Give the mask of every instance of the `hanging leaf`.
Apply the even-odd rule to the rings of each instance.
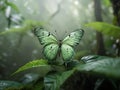
[[[103,3],[106,7],[110,7],[111,5],[111,4],[110,0],[102,0]]]
[[[85,72],[96,75],[97,73],[97,75],[101,75],[112,78],[116,78],[120,79],[120,58],[109,58],[105,57],[107,58],[100,59],[96,61],[84,64],[78,66],[77,69],[78,71]]]
[[[42,60],[34,60],[26,64],[21,67],[15,72],[11,75],[13,75],[20,72],[31,68],[40,67],[49,67],[50,69],[50,67],[47,62],[48,61],[44,60],[40,59]]]
[[[17,12],[19,12],[19,10],[17,6],[13,3],[9,2],[7,2],[5,3]]]
[[[35,21],[31,20],[33,21],[29,20],[28,20],[24,21],[24,22],[23,26],[20,26],[16,28],[11,28],[7,30],[0,33],[0,35],[2,35],[12,33],[24,33],[28,31],[28,30],[32,30],[33,28],[33,26],[41,26],[45,24],[44,22],[39,22]]]
[[[110,24],[102,22],[91,22],[93,23],[89,23],[84,26],[90,27],[105,34],[118,38],[120,38],[120,27]]]
[[[71,71],[62,72],[64,73],[54,74],[48,75],[44,78],[45,90],[60,90],[61,85],[74,73],[74,70],[69,70]]]

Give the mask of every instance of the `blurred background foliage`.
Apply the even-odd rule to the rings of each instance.
[[[0,77],[2,78],[6,78],[17,68],[30,60],[36,59],[41,57],[42,48],[38,41],[34,36],[32,32],[29,30],[31,26],[34,22],[41,22],[44,27],[50,32],[55,34],[58,39],[62,39],[68,34],[72,31],[78,28],[81,28],[85,30],[85,34],[79,45],[76,50],[77,53],[75,57],[79,60],[82,56],[90,54],[95,54],[96,52],[96,32],[91,29],[87,27],[85,27],[85,24],[91,22],[95,21],[94,11],[93,0],[51,0],[53,1],[45,0],[35,0],[37,1],[29,0],[1,0],[0,3],[0,32],[6,31],[9,32],[9,29],[13,28],[17,30],[15,32],[14,29],[12,33],[10,33],[4,34],[0,36],[0,58],[1,62],[0,65],[1,69],[0,72],[2,73]],[[104,22],[113,23],[113,14],[112,7],[109,1],[110,0],[101,0],[102,9],[102,13],[103,20]],[[104,38],[105,44],[107,51],[107,53],[113,55],[114,53],[113,46],[113,39],[115,38],[105,35]],[[19,34],[20,29],[26,32],[20,33]],[[57,33],[54,33],[56,29]],[[25,30],[29,29],[26,31]]]
[[[110,29],[102,36],[105,49],[105,55],[111,56],[113,57],[117,56],[117,51],[115,42],[119,42],[119,37],[115,37],[117,33],[111,35],[109,33],[112,26],[111,25],[117,22],[113,13],[112,5],[109,0],[100,0],[101,2],[101,11],[102,21],[107,23],[111,24],[100,28],[99,23],[98,27],[94,27],[98,23],[90,23],[96,21],[95,13],[94,0],[35,0],[37,1],[29,0],[0,0],[0,53],[0,78],[5,79],[14,79],[8,76],[12,73],[19,67],[29,61],[34,59],[38,59],[42,57],[42,50],[43,46],[40,45],[37,39],[34,35],[32,31],[32,27],[36,25],[37,26],[42,26],[46,29],[52,33],[56,35],[57,39],[62,39],[72,31],[79,28],[82,28],[85,32],[84,36],[80,43],[76,48],[76,53],[75,58],[79,60],[81,57],[86,55],[93,54],[98,54],[97,44],[98,42],[96,38],[96,32],[95,30],[101,31],[101,29],[104,30],[103,33],[108,26]],[[39,69],[38,71],[37,69],[33,71],[39,73]],[[113,26],[113,29],[118,27]],[[119,26],[118,29],[119,31]]]

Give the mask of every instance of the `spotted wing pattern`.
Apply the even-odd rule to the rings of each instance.
[[[71,33],[69,33],[71,34],[66,37],[65,38],[62,42],[61,50],[63,59],[64,61],[68,61],[71,60],[74,55],[75,52],[74,51],[73,47],[77,45],[77,43],[78,45],[83,35],[84,31],[80,29],[77,29],[77,30]]]
[[[47,58],[45,59],[51,60],[55,59],[57,55],[59,47],[57,40],[55,37],[56,36],[54,36],[49,32],[41,28],[36,28],[35,30],[35,34],[38,38],[42,46],[43,44],[44,46],[43,52],[45,54],[43,55]]]

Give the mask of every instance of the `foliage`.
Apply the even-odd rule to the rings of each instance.
[[[13,3],[7,1],[6,3],[8,7],[9,6],[12,7],[15,11],[19,12],[19,10],[17,6]]]
[[[2,18],[5,18],[7,22],[6,23],[8,28],[9,28],[13,25],[18,25],[22,23],[23,19],[23,18],[20,14],[18,7],[12,2],[11,2],[8,0],[1,0],[0,3],[1,8],[0,6],[0,13],[1,11],[0,15],[2,15]],[[2,22],[2,21],[1,20],[1,22]],[[4,22],[4,21],[3,20],[3,22]]]
[[[14,32],[20,33],[24,33],[28,31],[28,30],[32,30],[33,28],[37,26],[41,26],[45,24],[44,23],[35,21],[27,20],[25,21],[24,21],[23,25],[16,28],[14,27],[0,33],[0,35],[2,35],[12,33],[16,33]]]
[[[45,86],[45,90],[60,90],[61,85],[63,85],[63,84],[74,72],[74,70],[69,70],[71,71],[61,72],[63,73],[50,74],[46,76],[45,75],[44,82]]]
[[[53,68],[53,71],[48,71],[49,73],[45,76],[44,77],[44,82],[45,90],[60,90],[61,86],[65,83],[68,78],[76,72],[86,73],[87,74],[91,74],[91,75],[100,77],[102,76],[104,78],[116,79],[120,79],[120,70],[119,72],[120,66],[120,58],[112,58],[104,56],[92,55],[88,55],[90,56],[86,56],[81,59],[84,63],[77,63],[74,67],[69,70],[66,69],[66,71],[58,72],[60,70],[57,70],[57,72],[53,72],[57,69],[55,68]],[[28,63],[17,70],[14,74],[15,74],[24,70],[35,67],[47,66],[49,65],[46,60],[35,60],[37,61],[33,61]],[[74,65],[74,62],[71,62],[71,64],[73,63]]]
[[[108,35],[112,36],[116,38],[120,38],[120,27],[110,24],[103,22],[91,22],[93,23],[89,23],[84,26],[90,27],[105,34]]]
[[[22,84],[14,81],[1,80],[0,81],[0,90],[3,90],[9,87],[14,88],[20,87],[23,86]]]
[[[102,0],[103,4],[108,7],[111,5],[110,0]]]
[[[106,58],[109,59],[110,57],[105,56],[93,55],[87,55],[89,56],[85,56],[81,58],[81,62],[82,61],[85,63],[93,62],[101,60]]]
[[[101,75],[107,77],[116,79],[120,79],[120,70],[119,72],[120,66],[120,58],[117,58],[103,57],[104,56],[100,57],[102,56],[96,57],[95,55],[95,58],[91,58],[92,56],[88,56],[87,55],[86,60],[88,63],[78,66],[77,69],[79,71],[88,73],[96,75]],[[90,60],[87,59],[90,58],[92,59],[88,59]],[[85,62],[85,59],[84,60]]]
[[[13,75],[20,72],[31,68],[40,67],[49,67],[50,69],[50,67],[47,62],[48,61],[44,60],[40,59],[42,60],[34,60],[26,64],[20,68],[14,73],[13,74]]]
[[[17,6],[13,3],[8,1],[9,0],[3,0],[5,1],[1,0],[0,0],[2,8],[1,6],[0,9],[1,11],[5,11],[5,9],[9,6],[16,11],[19,12],[19,10]]]

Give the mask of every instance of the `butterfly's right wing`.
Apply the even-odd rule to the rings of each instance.
[[[64,44],[65,44],[69,45],[73,47],[77,45],[77,43],[78,45],[84,33],[85,32],[81,29],[78,29],[74,31],[75,32],[69,33],[71,34],[66,37],[65,38],[62,42]]]
[[[62,44],[61,49],[61,53],[64,61],[69,61],[73,58],[74,54],[75,53],[73,48],[70,46],[66,44]]]
[[[45,30],[42,28],[35,28],[34,32],[35,34],[38,38],[42,46],[43,45],[45,46],[53,43],[57,43],[57,39],[54,37],[56,36],[54,36],[49,32]]]
[[[69,33],[71,34],[66,37],[65,38],[62,42],[61,50],[63,59],[65,60],[63,61],[68,61],[72,59],[74,55],[75,52],[74,51],[73,47],[78,44],[79,44],[80,41],[84,33],[84,31],[80,29],[77,29],[77,30],[71,33]]]

